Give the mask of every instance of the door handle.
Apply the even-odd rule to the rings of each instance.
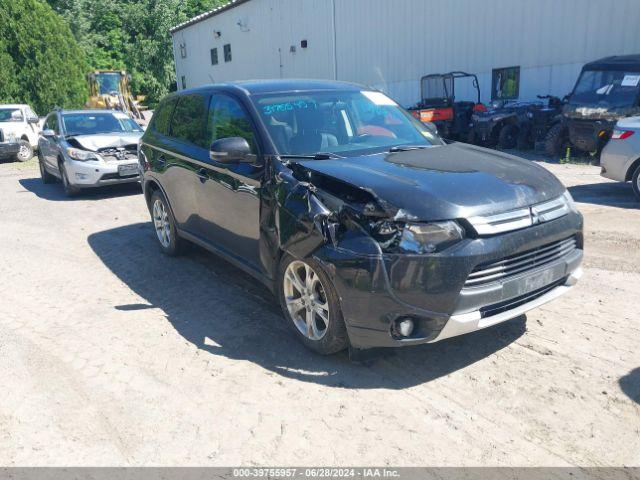
[[[201,183],[205,183],[208,179],[207,170],[204,168],[200,168],[196,173]]]

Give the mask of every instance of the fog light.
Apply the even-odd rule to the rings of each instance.
[[[411,336],[414,330],[414,322],[411,318],[407,317],[400,317],[395,322],[395,332],[397,336],[405,338]]]
[[[84,180],[84,179],[88,178],[88,175],[81,173],[75,173],[75,175],[76,179],[80,180]]]

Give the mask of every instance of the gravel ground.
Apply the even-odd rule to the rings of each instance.
[[[629,186],[603,180],[594,166],[546,165],[570,187],[586,219],[585,276],[570,294],[519,319],[477,333],[436,344],[397,350],[366,365],[352,364],[344,353],[326,359],[307,352],[285,329],[276,302],[264,288],[227,263],[198,249],[181,258],[167,258],[158,251],[142,197],[136,186],[93,191],[76,200],[66,200],[59,185],[42,185],[35,165],[0,164],[0,380],[0,465],[442,465],[585,466],[640,465],[640,353],[638,349],[640,317],[633,303],[640,281],[640,211]]]

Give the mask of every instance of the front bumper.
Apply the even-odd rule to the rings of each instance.
[[[78,161],[67,159],[65,165],[70,184],[77,187],[88,188],[108,185],[138,182],[141,179],[137,161],[129,159],[121,161]],[[125,176],[120,176],[119,169],[119,165],[136,165],[135,173]]]
[[[364,237],[343,239],[337,246],[325,245],[315,252],[314,256],[331,276],[341,301],[342,310],[351,343],[355,348],[390,347],[435,342],[443,339],[481,329],[516,317],[567,292],[578,281],[583,253],[582,216],[575,211],[563,217],[522,230],[494,236],[469,239],[440,254],[428,255],[380,255],[374,240]],[[561,242],[570,238],[575,240],[575,248],[549,262],[498,280],[471,286],[467,283],[470,275],[478,265],[482,265],[539,249],[554,242]],[[399,339],[392,334],[392,326],[396,319],[410,317],[416,326],[411,337]]]
[[[638,153],[631,142],[627,140],[610,140],[607,144],[602,152],[600,159],[601,171],[601,176],[624,183],[627,179],[627,173],[632,164],[638,157]]]
[[[588,152],[596,151],[601,149],[610,137],[616,122],[605,120],[580,120],[572,119],[568,121],[569,136],[570,142],[581,151]]]
[[[10,143],[0,143],[0,158],[2,159],[12,157],[18,154],[21,146],[17,143]]]

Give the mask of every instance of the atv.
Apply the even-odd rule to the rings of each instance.
[[[471,123],[468,136],[466,142],[492,148],[496,146],[503,149],[516,148],[519,131],[519,125],[527,120],[527,114],[530,104],[522,102],[497,100],[491,103],[489,109],[483,112],[477,112],[472,115]]]
[[[437,128],[439,134],[447,140],[467,140],[472,113],[486,110],[485,106],[480,102],[480,92],[478,80],[476,75],[458,71],[441,74],[431,74],[421,78],[421,101],[408,110],[423,123],[433,123]],[[474,101],[456,101],[456,84],[464,79],[471,79],[471,87],[475,90]]]
[[[544,151],[546,144],[546,137],[551,128],[561,120],[562,107],[565,102],[557,96],[547,95],[542,96],[538,95],[537,98],[541,100],[547,100],[547,105],[537,102],[531,105],[526,112],[526,116],[518,126],[517,141],[517,148],[520,150],[527,150],[533,148],[537,151]]]
[[[547,134],[545,149],[549,156],[559,156],[568,147],[587,153],[598,155],[606,144],[618,119],[640,114],[640,54],[634,55],[607,57],[587,64],[583,67],[572,92],[562,110],[561,121],[554,125]]]

